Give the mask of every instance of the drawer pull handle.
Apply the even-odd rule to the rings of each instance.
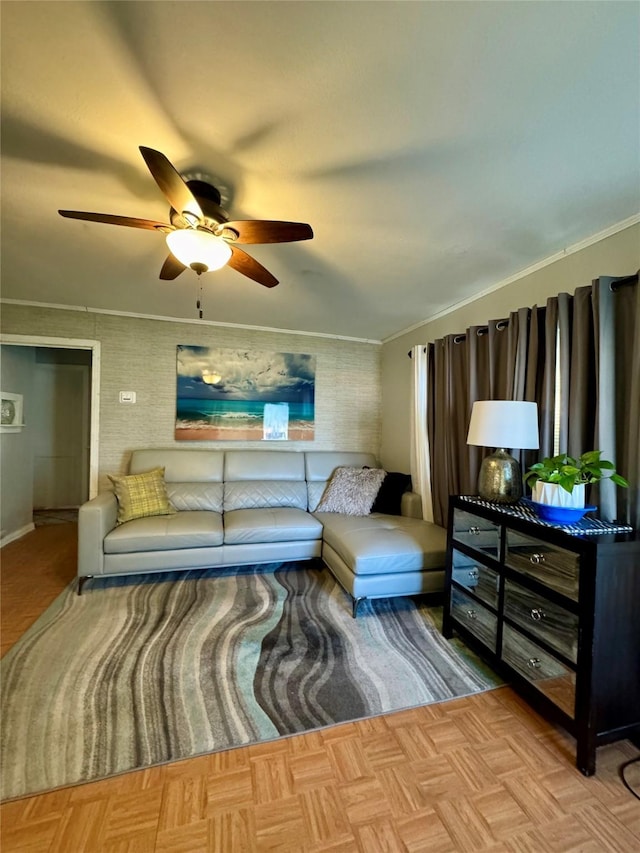
[[[474,609],[471,609],[467,610],[467,616],[470,620],[474,620],[477,619],[477,613]]]
[[[475,580],[478,578],[479,574],[478,569],[471,569],[473,570],[469,570],[468,575],[470,579]]]
[[[480,533],[480,528],[477,526],[471,526],[469,529],[469,533],[473,535],[479,535]]]
[[[540,553],[535,553],[530,556],[530,562],[535,565],[538,565],[545,562],[545,558],[544,554]]]
[[[541,665],[541,660],[538,658],[530,658],[527,663],[530,668],[535,669],[539,669]]]
[[[537,608],[533,608],[530,612],[531,618],[535,621],[539,621],[545,618],[546,614],[542,610]]]

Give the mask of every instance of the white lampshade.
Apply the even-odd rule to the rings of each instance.
[[[208,271],[220,269],[228,262],[232,254],[232,250],[225,240],[207,231],[188,228],[175,230],[167,234],[166,240],[172,254],[183,264],[188,267],[201,268],[195,271]]]
[[[539,443],[537,407],[536,402],[497,400],[476,401],[473,406],[466,444],[497,448],[538,449]]]

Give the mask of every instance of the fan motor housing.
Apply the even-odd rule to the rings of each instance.
[[[205,226],[215,231],[217,227],[229,220],[228,213],[220,206],[221,198],[219,190],[214,186],[203,181],[194,179],[185,182],[198,202],[205,217]],[[193,224],[171,206],[170,211],[170,222],[177,228],[186,228]]]

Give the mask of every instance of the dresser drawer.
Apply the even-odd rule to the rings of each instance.
[[[531,536],[507,528],[505,547],[505,565],[535,578],[551,588],[573,600],[578,601],[579,575],[579,555]]]
[[[575,718],[575,672],[567,667],[510,626],[504,625],[501,658],[560,708],[571,718]]]
[[[496,648],[497,626],[497,616],[462,592],[459,588],[451,587],[451,614],[458,623],[463,626],[495,654]]]
[[[499,576],[497,572],[454,548],[453,553],[452,578],[455,582],[469,590],[484,602],[497,609],[498,605]]]
[[[472,513],[455,508],[453,516],[453,537],[456,542],[462,543],[481,553],[488,555],[498,560],[500,556],[500,526],[496,523],[489,521]]]
[[[574,663],[577,663],[578,633],[578,616],[510,580],[505,580],[504,614],[517,624],[523,627]]]

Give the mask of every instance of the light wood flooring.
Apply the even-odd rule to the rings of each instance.
[[[597,776],[585,779],[574,767],[574,740],[536,715],[507,686],[484,694],[338,726],[300,736],[187,760],[6,803],[0,807],[0,850],[51,853],[193,853],[251,851],[301,851],[305,853],[374,853],[388,851],[555,853],[640,852],[640,801],[624,788],[617,774],[619,765],[639,752],[628,740],[599,749]],[[75,524],[42,527],[2,549],[2,650],[6,650],[75,575]],[[628,769],[628,780],[640,790],[640,770],[636,764]]]

